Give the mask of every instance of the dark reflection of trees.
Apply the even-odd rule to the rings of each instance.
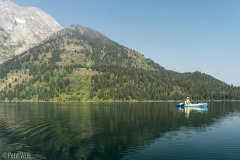
[[[141,103],[125,104],[123,103],[114,105],[114,104],[110,107],[105,107],[103,106],[97,110],[92,111],[92,117],[98,121],[93,124],[99,129],[97,136],[93,137],[95,144],[94,152],[91,153],[90,158],[96,157],[100,157],[104,159],[117,159],[121,158],[123,151],[126,151],[129,147],[136,148],[143,145],[147,142],[156,138],[159,137],[160,133],[176,128],[178,125],[177,117],[173,119],[171,115],[176,114],[176,108],[170,107],[168,103],[163,104]]]
[[[0,127],[1,131],[0,136],[0,144],[2,137],[7,144],[22,144],[21,151],[29,151],[34,155],[40,155],[49,159],[92,159],[96,158],[107,159],[120,159],[131,149],[133,151],[149,143],[149,144],[169,131],[174,131],[178,130],[182,127],[206,127],[219,121],[217,120],[233,112],[240,112],[240,103],[235,102],[229,103],[220,102],[218,103],[210,103],[208,109],[207,113],[190,112],[189,118],[185,118],[185,113],[177,111],[174,103],[105,103],[97,104],[92,103],[80,104],[63,104],[61,105],[48,103],[32,104],[14,104],[2,106],[0,110]]]
[[[155,139],[161,137],[162,134],[170,131],[174,131],[184,126],[189,127],[205,127],[211,124],[216,121],[223,116],[231,112],[239,112],[240,105],[238,108],[236,103],[213,103],[209,104],[209,111],[206,113],[200,114],[202,113],[194,112],[190,113],[190,117],[187,119],[184,114],[177,111],[174,103],[134,103],[129,106],[124,104],[119,104],[108,107],[102,107],[98,110],[92,111],[92,117],[98,121],[92,124],[97,125],[96,128],[99,128],[98,133],[94,138],[95,147],[93,151],[89,156],[91,158],[96,157],[100,157],[104,159],[118,159],[122,157],[124,152],[131,148],[135,149],[140,147],[147,143],[151,143]]]

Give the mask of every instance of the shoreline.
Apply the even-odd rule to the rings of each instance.
[[[156,103],[171,103],[175,102],[178,103],[185,102],[182,100],[161,100],[157,101],[147,100],[140,101],[136,100],[130,100],[126,101],[118,100],[113,100],[103,101],[105,100],[94,101],[90,100],[86,101],[40,101],[23,100],[19,101],[0,101],[0,103]],[[197,100],[192,100],[193,105],[194,103],[213,102],[240,102],[240,100],[201,100],[203,101]]]

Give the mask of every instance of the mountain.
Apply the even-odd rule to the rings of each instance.
[[[188,73],[180,73],[168,70],[160,66],[150,59],[146,59],[142,54],[116,43],[100,33],[86,27],[73,25],[56,33],[55,33],[40,44],[9,60],[0,65],[0,98],[4,101],[20,101],[24,100],[35,101],[87,101],[118,100],[122,101],[127,100],[133,101],[138,100],[179,100],[189,96],[193,99],[201,101],[206,99],[225,100],[240,99],[240,87],[231,86],[206,74],[200,72]]]
[[[25,7],[19,6],[9,0],[0,0],[0,58],[0,63],[14,56],[15,55],[19,54],[33,46],[37,44],[53,33],[62,29],[62,27],[51,17],[40,9],[31,7]]]

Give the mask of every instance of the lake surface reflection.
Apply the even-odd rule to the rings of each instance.
[[[240,121],[240,103],[236,102],[218,102],[208,104],[208,110],[203,112],[196,111],[184,112],[176,109],[176,103],[66,103],[62,104],[52,103],[0,103],[0,159],[6,159],[10,154],[19,153],[30,154],[32,159],[116,159],[240,159],[240,131],[239,127]]]

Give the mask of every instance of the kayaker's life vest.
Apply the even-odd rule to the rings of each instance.
[[[185,102],[186,105],[190,104],[190,100],[188,98]]]

